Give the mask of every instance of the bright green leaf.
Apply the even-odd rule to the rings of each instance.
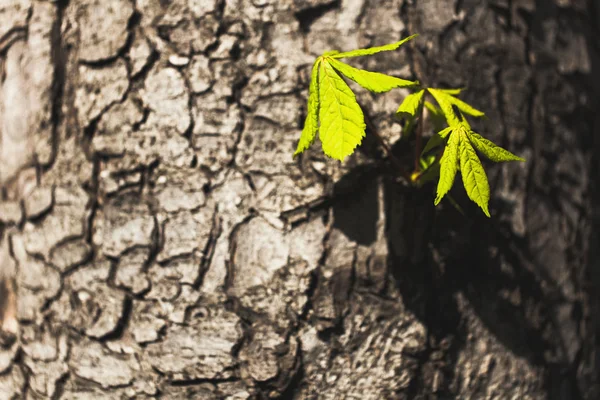
[[[436,90],[441,91],[450,95],[456,96],[457,95],[461,93],[463,89],[461,88],[457,88],[453,89],[438,89]]]
[[[339,72],[368,90],[377,93],[386,92],[394,88],[403,87],[412,87],[419,84],[417,82],[406,80],[380,73],[357,69],[349,65],[335,59],[330,59],[329,62]]]
[[[453,127],[448,127],[438,132],[438,134],[439,136],[443,138],[444,138],[450,134],[455,128]]]
[[[354,149],[360,144],[365,134],[365,126],[363,113],[352,91],[328,62],[321,62],[319,70],[319,88],[320,104],[319,113],[320,125],[319,132],[324,153],[333,158],[343,161],[345,157],[353,153]]]
[[[334,58],[342,58],[362,56],[370,55],[386,51],[391,51],[396,49],[405,43],[419,35],[415,34],[399,41],[391,44],[375,47],[363,49],[354,50],[352,51],[339,53],[332,56]]]
[[[472,130],[470,125],[468,121],[462,113],[462,112],[458,111],[460,112],[461,124],[465,129],[466,132],[471,132]]]
[[[470,115],[474,117],[482,117],[486,115],[481,111],[476,109],[465,102],[453,96],[449,96],[453,105],[454,105],[462,112],[466,114]]]
[[[436,89],[432,89],[428,89],[428,90],[438,103],[444,115],[449,126],[454,126],[460,124],[460,120],[456,114],[452,106],[452,101],[450,100],[452,97],[443,92]]]
[[[461,116],[456,114],[456,113],[452,106],[456,106],[463,113],[476,117],[480,117],[484,116],[484,113],[476,109],[459,99],[449,94],[452,90],[449,91],[441,89],[428,89],[428,90],[436,100],[440,106],[446,118],[449,125],[455,125],[461,121]]]
[[[431,154],[433,155],[425,155],[419,158],[419,164],[421,169],[424,170],[428,168],[434,164],[437,158],[435,154]]]
[[[311,74],[311,80],[309,88],[309,95],[307,109],[307,113],[304,125],[298,145],[294,155],[294,157],[306,150],[313,142],[317,133],[318,125],[319,94],[318,85],[318,71],[321,60],[317,59],[313,66]]]
[[[459,151],[459,143],[460,137],[457,133],[453,133],[450,137],[440,160],[440,175],[437,188],[437,194],[434,203],[437,206],[444,196],[452,187],[458,169]]]
[[[396,113],[404,117],[415,117],[417,114],[420,107],[421,107],[424,93],[424,89],[417,92],[410,94],[404,98]]]
[[[448,127],[435,134],[431,137],[422,151],[422,155],[426,154],[433,149],[443,144],[445,141],[444,139],[453,131],[454,127]]]
[[[436,106],[429,101],[425,101],[424,104],[425,108],[427,108],[431,122],[435,131],[441,131],[446,124],[446,120],[442,111],[440,107]]]
[[[478,134],[474,132],[470,132],[468,135],[470,141],[477,150],[486,157],[492,161],[496,162],[515,161],[525,161],[525,159],[521,158],[502,148],[496,145],[489,140],[484,138]]]
[[[421,155],[425,155],[426,154],[437,147],[442,146],[445,142],[445,136],[441,136],[439,133],[435,133],[428,141],[424,148],[423,149]]]
[[[455,134],[460,134],[460,167],[463,183],[467,193],[468,197],[481,207],[485,214],[489,217],[488,203],[490,198],[490,190],[486,174],[480,161],[475,151],[467,137],[467,133],[463,130],[461,130]]]
[[[439,115],[443,117],[443,114],[440,108],[432,103],[428,101],[425,101],[424,104],[425,106],[429,111],[432,115]]]

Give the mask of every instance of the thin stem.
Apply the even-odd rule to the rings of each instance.
[[[420,172],[420,164],[419,162],[422,149],[423,126],[424,124],[423,118],[424,112],[424,106],[421,106],[420,110],[420,114],[418,122],[418,127],[416,133],[415,149],[415,153],[414,166],[415,172]]]

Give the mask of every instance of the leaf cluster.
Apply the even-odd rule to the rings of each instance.
[[[386,92],[396,88],[408,88],[414,90],[403,101],[396,112],[396,116],[406,120],[403,136],[407,138],[417,124],[423,124],[423,112],[425,107],[436,129],[416,161],[417,169],[411,176],[413,183],[420,185],[439,176],[435,201],[436,206],[447,195],[453,185],[456,174],[460,171],[464,187],[469,198],[482,208],[483,212],[489,217],[488,205],[490,193],[487,177],[477,153],[495,162],[525,160],[496,145],[472,130],[466,117],[485,117],[483,113],[457,97],[462,89],[446,89],[422,88],[418,81],[411,81],[375,72],[358,69],[344,63],[339,59],[371,55],[381,52],[395,50],[418,35],[413,35],[398,42],[382,46],[345,52],[330,51],[317,58],[312,68],[306,119],[294,157],[303,152],[313,143],[318,132],[325,155],[341,161],[352,154],[365,136],[364,115],[352,91],[343,78],[350,79],[369,91],[376,93]],[[426,99],[430,97],[436,101],[436,105]]]
[[[354,152],[355,148],[361,143],[365,135],[365,126],[363,112],[357,102],[354,94],[341,76],[347,77],[366,89],[376,93],[386,92],[394,88],[416,86],[418,83],[375,72],[358,69],[338,60],[345,58],[370,55],[385,51],[394,50],[415,36],[411,36],[395,43],[383,46],[344,52],[330,51],[317,58],[312,68],[306,120],[297,148],[293,156],[300,154],[312,144],[318,131],[324,153],[330,157],[342,161]]]

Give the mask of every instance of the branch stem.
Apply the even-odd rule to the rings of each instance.
[[[415,153],[414,166],[415,172],[420,172],[420,163],[419,163],[422,150],[422,146],[423,128],[424,122],[423,118],[424,114],[424,108],[425,107],[421,106],[417,129],[415,139]]]

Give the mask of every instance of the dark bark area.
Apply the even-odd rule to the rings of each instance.
[[[333,0],[79,0],[75,1],[3,0],[0,11],[0,399],[202,398],[360,399],[600,399],[597,365],[600,361],[600,251],[599,179],[600,75],[600,6],[594,0]],[[291,157],[303,123],[311,62],[323,51],[389,43],[414,32],[421,36],[403,50],[352,61],[354,65],[422,82],[431,87],[465,87],[464,98],[489,116],[472,125],[486,137],[528,160],[524,163],[486,166],[492,191],[490,220],[469,202],[458,181],[452,193],[464,210],[463,216],[448,203],[433,207],[433,185],[416,190],[397,180],[370,132],[358,152],[342,164],[325,158],[318,143],[294,161]],[[407,91],[375,95],[356,89],[370,126],[391,144],[396,156],[410,164],[411,150],[400,138],[402,126],[391,117]]]

